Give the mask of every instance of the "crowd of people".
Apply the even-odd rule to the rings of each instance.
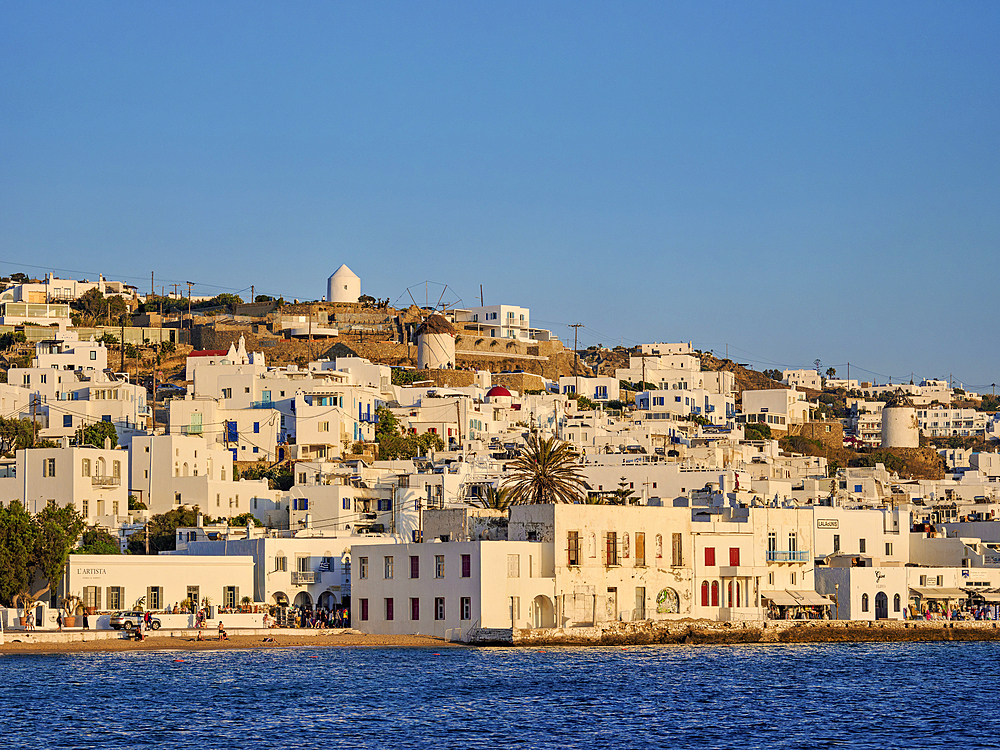
[[[350,613],[348,607],[321,608],[313,609],[302,607],[294,606],[287,609],[284,618],[279,617],[276,611],[273,618],[276,625],[284,619],[284,627],[305,628],[317,628],[321,629],[350,627]]]

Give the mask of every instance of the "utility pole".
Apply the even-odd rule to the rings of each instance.
[[[251,285],[251,296],[250,303],[254,303],[255,301],[255,296],[254,292],[255,288],[254,285]]]
[[[481,283],[480,287],[481,297],[481,306],[484,306],[483,287]]]
[[[188,285],[188,289],[189,309],[188,311],[189,315],[189,321],[191,320],[192,308],[192,292],[193,282],[184,282]]]
[[[174,299],[179,298],[179,287],[180,285],[176,283],[172,284],[174,288]]]
[[[578,323],[576,324],[571,324],[568,326],[574,328],[574,360],[573,373],[576,380],[575,385],[575,391],[579,396],[579,385],[578,381],[579,377],[578,370],[578,361],[579,359],[577,345],[578,347],[578,329],[584,325]]]
[[[122,313],[121,320],[121,339],[120,343],[121,353],[121,371],[125,373],[125,313]]]
[[[151,297],[155,297],[155,291],[154,272],[151,271]]]

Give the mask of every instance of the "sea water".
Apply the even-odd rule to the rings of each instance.
[[[940,643],[520,649],[305,648],[239,651],[180,651],[0,656],[0,745],[5,748],[384,748],[645,748],[649,747],[790,748],[983,748],[1000,746],[997,687],[1000,643]]]

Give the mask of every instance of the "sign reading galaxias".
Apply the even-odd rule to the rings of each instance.
[[[839,519],[817,519],[816,524],[817,528],[826,529],[839,529]]]

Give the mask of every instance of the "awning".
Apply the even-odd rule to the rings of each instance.
[[[780,590],[776,591],[767,591],[761,592],[761,596],[776,605],[781,606],[832,606],[833,602],[829,599],[820,595],[816,592],[812,590]]]
[[[925,588],[911,587],[911,591],[915,593],[922,598],[927,599],[948,599],[965,598],[969,592],[962,589],[954,588]]]
[[[761,592],[762,598],[766,599],[779,606],[797,606],[799,603],[797,599],[789,594],[787,591],[781,590],[779,591],[765,591]]]
[[[973,592],[983,599],[984,601],[993,602],[1000,602],[1000,593],[993,593],[991,592],[987,593]]]

